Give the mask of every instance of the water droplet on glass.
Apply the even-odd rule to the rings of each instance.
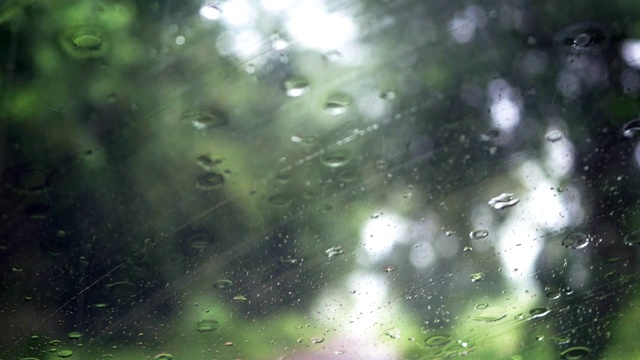
[[[62,46],[69,55],[78,59],[85,59],[98,58],[104,56],[106,53],[107,43],[104,34],[99,29],[91,27],[77,27],[65,32],[62,36],[60,41]]]
[[[551,310],[545,307],[540,307],[538,308],[530,309],[529,314],[531,317],[532,318],[539,318],[543,317],[547,315],[551,312]]]
[[[344,251],[342,248],[342,246],[335,246],[337,247],[332,247],[326,250],[325,249],[325,253],[328,257],[330,259],[338,255],[340,255],[344,253]]]
[[[483,229],[479,229],[479,230],[472,231],[469,235],[469,236],[472,240],[476,240],[485,238],[489,235],[489,231]]]
[[[391,91],[387,91],[380,94],[380,98],[384,100],[392,100],[396,98],[396,96],[395,92]]]
[[[69,350],[59,350],[57,354],[58,357],[65,358],[69,357],[73,355],[73,351]]]
[[[206,332],[213,331],[219,328],[219,322],[215,320],[201,320],[203,321],[198,321],[195,326],[196,331],[201,332]]]
[[[224,126],[228,123],[227,119],[221,115],[206,111],[195,110],[191,110],[183,113],[180,120],[191,123],[192,126],[199,130],[207,129],[212,128]]]
[[[562,242],[562,245],[568,248],[575,249],[581,249],[587,246],[591,240],[590,236],[584,233],[580,232],[572,232],[565,237]]]
[[[510,193],[503,193],[489,200],[488,204],[492,207],[497,210],[501,210],[515,205],[520,201],[519,199],[514,197],[514,194]]]
[[[331,115],[340,115],[346,113],[350,106],[352,102],[352,100],[350,96],[346,94],[342,93],[337,93],[331,95],[328,97],[324,106],[324,111]]]
[[[213,172],[208,172],[200,174],[196,177],[195,183],[195,187],[200,190],[207,191],[215,189],[221,187],[225,182],[223,175]]]
[[[602,47],[607,39],[607,36],[605,31],[600,25],[589,22],[584,22],[572,25],[564,29],[557,34],[554,39],[555,43],[562,48],[565,52],[575,54],[583,54],[596,52]]]
[[[554,291],[550,291],[545,294],[546,297],[551,300],[555,300],[561,297],[561,292],[556,290],[552,290]]]
[[[565,335],[558,335],[560,336],[556,336],[552,339],[556,342],[557,345],[565,345],[569,343],[570,343],[571,339],[569,336]]]
[[[211,235],[207,234],[195,234],[188,240],[189,246],[194,249],[203,249],[209,246],[211,242]]]
[[[479,303],[474,306],[475,309],[481,310],[485,309],[489,307],[489,304],[487,303]]]
[[[464,252],[469,252],[473,251],[473,248],[470,246],[464,246],[463,249]]]
[[[55,339],[50,341],[49,340],[49,345],[54,346],[59,346],[62,342],[59,340]]]
[[[233,281],[226,279],[220,279],[213,283],[214,288],[219,289],[225,289],[230,287],[234,284]]]
[[[483,141],[490,141],[494,140],[498,138],[500,134],[500,131],[497,129],[493,129],[485,132],[480,135],[480,139]]]
[[[375,169],[383,171],[387,169],[389,164],[388,163],[386,160],[382,159],[378,160],[377,159],[374,163],[374,167]]]
[[[389,266],[385,266],[383,269],[384,272],[387,273],[391,272],[395,270],[395,267],[391,265],[387,265]]]
[[[562,139],[564,136],[563,132],[559,130],[551,130],[545,135],[545,139],[549,142],[556,142]]]
[[[624,136],[628,138],[633,138],[639,131],[640,133],[640,118],[636,118],[628,122],[623,125],[622,130],[623,136]]]
[[[210,156],[206,155],[199,155],[195,160],[196,165],[200,167],[205,170],[210,170],[215,166],[223,162],[223,159],[212,159]]]
[[[311,343],[317,344],[320,343],[324,342],[325,339],[322,337],[311,337],[310,339]]]
[[[470,277],[472,282],[478,282],[484,279],[485,275],[485,273],[483,272],[479,272],[477,273],[471,274]]]
[[[346,149],[338,149],[332,150],[327,152],[322,156],[320,160],[322,164],[326,166],[331,168],[335,168],[343,166],[347,164],[350,160],[352,155],[350,151]]]
[[[281,207],[285,206],[291,203],[292,199],[293,198],[289,195],[284,193],[277,193],[270,196],[269,196],[267,200],[271,205]]]
[[[306,79],[299,77],[295,77],[286,80],[283,85],[287,96],[292,97],[299,97],[303,95],[308,92],[310,88],[309,83]]]
[[[452,339],[450,336],[446,335],[435,335],[430,337],[429,337],[424,340],[425,345],[429,347],[438,347],[443,346],[449,343]]]
[[[384,332],[384,334],[394,339],[398,339],[401,338],[401,330],[395,327],[394,328],[386,329]]]
[[[237,294],[239,295],[235,295],[232,299],[232,302],[247,302],[248,300],[248,299],[245,295],[241,294]]]
[[[301,262],[299,260],[290,255],[283,255],[279,257],[279,261],[284,264],[288,264],[297,265]]]
[[[493,314],[487,313],[488,314],[483,314],[476,316],[473,318],[475,321],[488,322],[496,322],[506,318],[506,314],[502,313],[497,313]]]
[[[627,245],[635,246],[639,246],[640,244],[640,229],[638,229],[628,234],[624,237],[623,242]]]
[[[589,348],[580,346],[575,346],[577,347],[572,347],[568,349],[567,349],[560,354],[560,358],[563,360],[576,360],[586,358],[590,353],[591,352]]]
[[[19,166],[17,167],[9,168],[3,172],[3,180],[9,188],[19,193],[40,193],[48,190],[51,182],[52,171],[48,171],[43,168],[27,166]]]
[[[230,341],[226,341],[224,345],[226,346],[230,346],[229,347],[234,345],[234,343]]]
[[[614,271],[611,271],[604,276],[605,281],[612,283],[619,281],[623,279],[623,275],[617,271],[613,270]]]
[[[67,334],[68,339],[78,339],[82,337],[82,334],[78,332],[71,332]]]
[[[309,146],[309,147],[317,144],[319,140],[318,139],[317,137],[313,136],[302,136],[294,135],[290,137],[292,142],[301,144],[305,146]]]
[[[172,360],[173,358],[172,354],[166,353],[161,353],[154,356],[154,360]]]

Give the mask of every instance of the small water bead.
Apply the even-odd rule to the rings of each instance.
[[[481,229],[473,231],[469,234],[469,237],[473,240],[477,240],[485,238],[489,235],[489,231],[484,229]]]
[[[545,307],[540,307],[538,308],[530,309],[529,314],[532,319],[535,318],[539,318],[543,317],[547,315],[551,312],[551,310]]]
[[[563,132],[559,130],[550,130],[550,131],[546,133],[545,138],[547,141],[552,143],[555,142],[560,141],[564,136]]]
[[[391,91],[387,91],[380,94],[380,98],[384,100],[392,100],[396,98],[396,96],[395,92]]]
[[[554,39],[555,43],[570,53],[579,54],[584,54],[599,50],[606,41],[607,37],[605,30],[600,25],[590,22],[582,22],[568,27],[559,32]]]
[[[324,111],[329,114],[334,116],[341,115],[347,112],[352,102],[352,98],[348,95],[343,93],[336,93],[329,96],[326,101],[324,107]]]
[[[342,246],[336,246],[334,247],[330,247],[329,249],[325,250],[325,253],[328,257],[330,259],[336,256],[340,255],[344,253],[344,251],[342,248]]]
[[[478,282],[484,279],[485,275],[485,273],[483,272],[480,272],[469,275],[472,282]]]
[[[503,193],[489,200],[488,204],[492,207],[497,210],[501,210],[516,205],[520,200],[513,195],[515,194],[509,193]]]
[[[389,165],[387,161],[383,159],[379,159],[374,162],[374,168],[378,170],[383,171],[387,169]]]
[[[104,34],[100,29],[92,27],[77,27],[69,30],[62,35],[60,39],[60,44],[69,55],[77,59],[93,59],[101,57],[106,54],[107,44]]]
[[[429,337],[424,340],[424,344],[429,347],[440,347],[445,345],[449,343],[452,339],[450,336],[446,335],[435,335],[430,337]]]
[[[560,335],[552,338],[556,343],[558,345],[565,345],[569,343],[570,343],[571,339],[569,336],[565,335]]]
[[[350,160],[352,156],[351,150],[343,149],[337,149],[329,151],[322,155],[320,159],[321,163],[326,166],[330,168],[336,168],[341,167],[347,164]]]
[[[478,315],[473,318],[474,321],[489,322],[496,322],[506,318],[506,314],[505,313],[498,310],[491,312],[483,312],[482,314]]]
[[[213,113],[213,112],[197,110],[190,110],[184,112],[181,117],[181,120],[187,122],[191,123],[192,126],[199,130],[220,127],[228,124],[228,120],[221,115]]]
[[[234,284],[233,281],[226,279],[220,279],[213,283],[214,288],[219,289],[225,289],[230,287]]]
[[[195,326],[196,331],[201,332],[208,332],[213,331],[219,328],[220,323],[218,321],[214,320],[203,320],[198,322],[197,322]]]
[[[347,169],[342,171],[337,174],[337,180],[346,183],[356,181],[358,178],[358,174],[355,170],[351,169]]]
[[[212,240],[212,239],[211,235],[207,234],[195,234],[188,240],[189,244],[190,247],[194,249],[203,249],[207,247],[211,244]]]
[[[82,334],[78,332],[71,332],[67,334],[67,338],[70,339],[78,339],[82,337]]]
[[[627,245],[634,246],[640,246],[640,229],[638,229],[628,234],[623,238],[623,242]]]
[[[401,337],[401,333],[400,329],[393,327],[395,328],[386,329],[383,333],[393,339],[400,339]]]
[[[624,124],[622,128],[622,135],[628,138],[632,138],[636,136],[636,134],[640,132],[640,118],[636,118]]]
[[[248,299],[245,295],[241,294],[237,294],[232,298],[232,302],[247,302],[248,300]]]
[[[217,165],[223,162],[223,159],[213,159],[208,155],[199,155],[195,160],[196,165],[207,171],[210,170]]]
[[[283,207],[290,204],[292,200],[292,196],[288,194],[284,193],[277,193],[272,195],[267,198],[268,203],[274,206],[281,207]]]
[[[39,193],[47,191],[50,186],[52,174],[55,172],[43,166],[35,165],[24,165],[22,166],[9,167],[2,174],[4,183],[11,189],[19,193]]]
[[[169,353],[161,353],[154,356],[154,360],[171,360],[173,359],[173,355]]]
[[[320,343],[324,342],[325,339],[322,337],[311,337],[310,339],[311,343],[317,344]]]
[[[306,79],[299,77],[295,77],[288,79],[284,82],[283,86],[285,90],[286,95],[290,97],[299,97],[307,93],[310,88],[309,83]]]
[[[279,261],[284,264],[288,264],[297,265],[301,262],[299,260],[290,255],[283,255],[279,257]]]
[[[487,303],[479,303],[474,306],[475,309],[481,310],[485,309],[489,307],[489,304]]]
[[[556,290],[551,290],[553,291],[548,291],[545,295],[548,299],[552,300],[556,300],[556,299],[560,298],[561,294],[561,292]]]
[[[196,177],[195,184],[196,189],[202,190],[204,191],[208,191],[216,189],[220,187],[225,184],[224,176],[220,174],[213,172],[207,172],[200,174]]]
[[[311,146],[316,145],[319,141],[319,139],[315,136],[310,135],[308,136],[304,136],[292,135],[290,139],[294,143],[298,143],[305,146]]]
[[[69,357],[73,355],[73,351],[69,350],[61,350],[57,352],[57,356],[62,358],[66,358]]]
[[[486,142],[494,140],[498,138],[500,134],[500,131],[497,129],[491,129],[481,134],[480,137],[481,140]]]
[[[581,346],[575,346],[577,347],[572,347],[564,351],[560,354],[560,358],[563,360],[576,360],[585,358],[592,352],[589,348]]]
[[[610,283],[614,283],[622,280],[624,277],[622,274],[617,271],[613,270],[614,271],[611,271],[604,276],[605,281],[609,282]]]
[[[581,249],[585,247],[589,244],[592,239],[589,235],[581,232],[572,232],[565,237],[562,242],[562,246],[573,249]]]

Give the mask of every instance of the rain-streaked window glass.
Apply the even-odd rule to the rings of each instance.
[[[637,0],[599,1],[274,0],[166,1],[107,0],[71,1],[0,0],[0,359],[44,360],[61,359],[300,359],[640,359],[638,345],[640,255],[640,4]]]

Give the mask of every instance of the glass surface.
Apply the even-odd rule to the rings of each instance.
[[[0,171],[0,359],[451,359],[640,359],[639,336],[640,151],[640,1],[586,1],[232,0],[224,1],[58,1],[0,0]]]

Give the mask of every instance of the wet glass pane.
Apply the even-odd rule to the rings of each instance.
[[[62,1],[0,0],[0,199],[0,359],[449,359],[640,359],[637,341],[640,226],[640,3],[635,0],[599,1],[438,1],[380,0]]]

